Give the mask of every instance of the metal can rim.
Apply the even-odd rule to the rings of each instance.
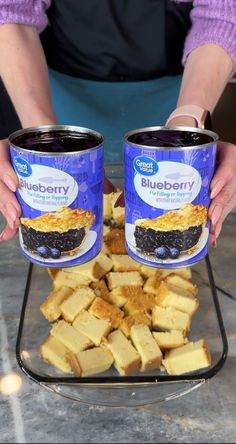
[[[219,135],[214,132],[209,130],[192,127],[183,126],[173,127],[169,128],[165,126],[152,126],[150,127],[146,127],[133,130],[129,131],[130,132],[125,133],[124,138],[125,142],[132,146],[143,149],[151,149],[161,151],[159,150],[171,151],[186,150],[190,150],[194,149],[195,150],[205,148],[215,143],[219,140]],[[128,138],[133,135],[143,132],[155,131],[156,130],[164,130],[168,131],[171,130],[186,131],[195,132],[203,134],[209,135],[213,140],[207,143],[199,145],[195,145],[180,147],[159,147],[147,145],[143,145],[128,141]]]
[[[35,126],[21,129],[14,132],[9,135],[8,140],[12,147],[13,147],[20,152],[26,152],[35,154],[41,157],[55,156],[59,157],[66,156],[74,157],[73,156],[79,155],[90,152],[99,148],[103,146],[104,138],[102,134],[97,131],[93,130],[89,128],[71,125],[42,125],[40,126]],[[13,143],[15,138],[23,134],[31,133],[37,131],[42,134],[45,131],[56,131],[56,130],[60,131],[61,130],[67,130],[77,132],[85,133],[94,135],[99,138],[101,142],[98,141],[98,144],[91,148],[86,149],[81,151],[66,152],[54,152],[38,151],[20,147]]]

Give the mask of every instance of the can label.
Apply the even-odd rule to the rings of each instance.
[[[53,267],[66,267],[80,264],[90,260],[100,252],[102,241],[102,211],[103,189],[103,149],[101,145],[97,148],[70,155],[55,155],[47,156],[18,149],[10,145],[12,164],[19,180],[19,187],[16,194],[22,210],[21,225],[19,231],[20,242],[23,254],[31,261],[43,265]]]
[[[126,246],[129,254],[135,259],[149,265],[160,267],[177,267],[190,265],[202,259],[208,251],[209,223],[207,219],[207,213],[210,200],[209,189],[215,166],[216,148],[216,143],[209,144],[208,147],[188,149],[161,150],[138,147],[126,142],[125,147],[125,196],[126,222],[125,226]]]

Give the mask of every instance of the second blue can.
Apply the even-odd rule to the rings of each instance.
[[[150,127],[131,131],[125,135],[124,153],[125,173],[125,228],[126,246],[128,254],[135,259],[147,265],[157,267],[180,267],[192,265],[205,257],[208,251],[209,228],[208,211],[210,200],[210,185],[215,168],[218,135],[211,131],[186,127],[170,128],[162,127]]]

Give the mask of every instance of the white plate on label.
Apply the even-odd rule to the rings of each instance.
[[[155,257],[155,255],[146,254],[137,249],[135,245],[136,245],[134,234],[135,229],[135,225],[126,223],[125,228],[125,233],[126,241],[131,251],[137,256],[145,260],[153,263],[166,264],[177,264],[191,259],[199,254],[203,250],[206,245],[208,241],[209,235],[209,229],[205,226],[199,240],[198,245],[195,251],[191,254],[186,253],[182,253],[177,259],[170,259],[172,258],[164,259],[160,259]]]
[[[89,251],[93,246],[94,245],[97,238],[97,232],[92,230],[87,233],[83,242],[80,249],[77,251],[75,255],[62,255],[59,259],[45,258],[45,259],[40,256],[36,253],[33,253],[29,251],[25,248],[20,230],[19,231],[20,243],[22,248],[26,255],[30,257],[36,261],[39,262],[39,261],[43,263],[47,262],[47,263],[51,262],[52,264],[53,265],[57,263],[59,264],[70,261],[74,261],[76,258],[80,257]]]

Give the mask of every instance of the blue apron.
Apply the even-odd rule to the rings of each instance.
[[[105,141],[105,162],[112,162],[122,161],[123,153],[123,136],[127,131],[148,126],[163,125],[171,111],[175,108],[180,88],[181,76],[168,76],[152,80],[129,82],[108,82],[88,80],[73,77],[51,70],[49,71],[50,85],[53,105],[57,118],[58,124],[78,125],[96,130],[103,134]]]

